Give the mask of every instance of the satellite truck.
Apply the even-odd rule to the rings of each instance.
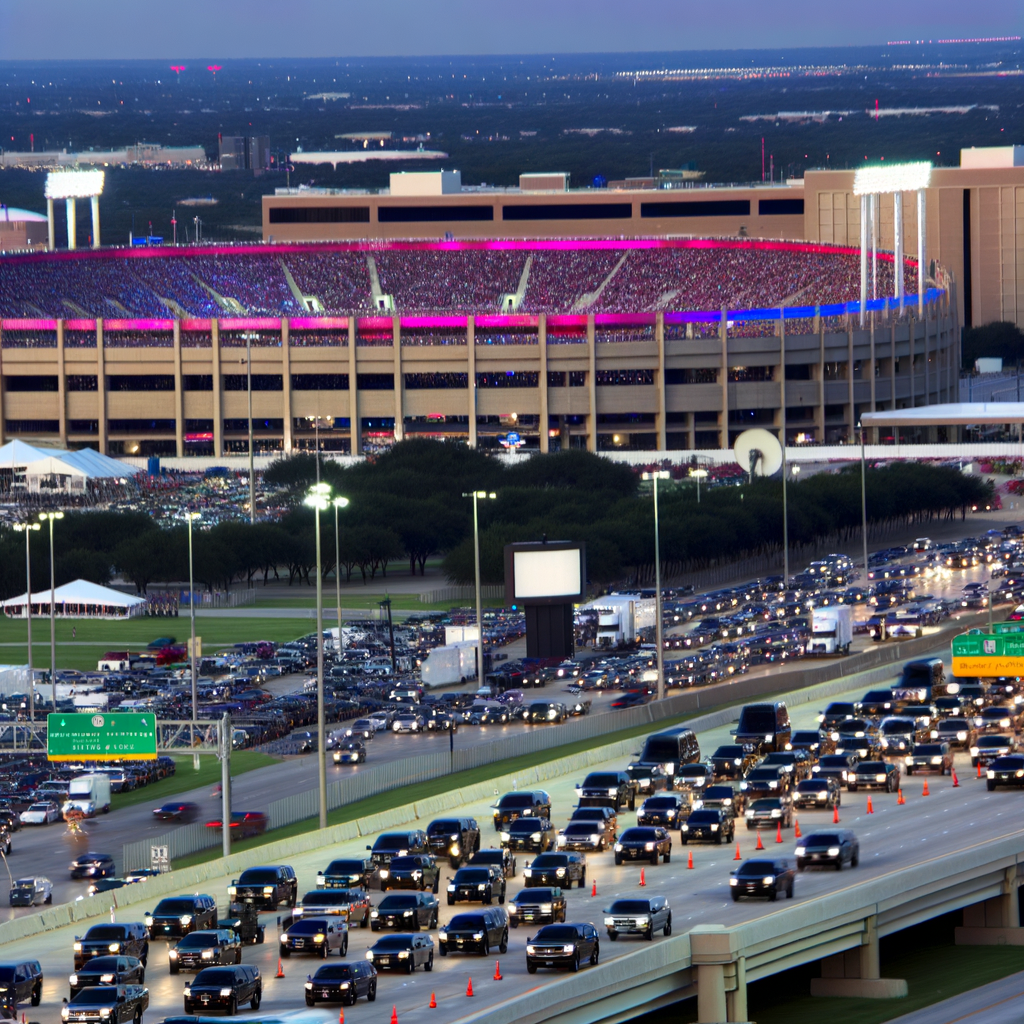
[[[853,635],[853,608],[848,605],[833,605],[825,607],[816,607],[812,609],[811,624],[811,636],[807,645],[808,655],[831,656],[848,654]]]

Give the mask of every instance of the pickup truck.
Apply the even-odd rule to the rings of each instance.
[[[141,1024],[144,1011],[149,1007],[149,990],[141,985],[92,986],[82,990],[69,1002],[61,1007],[61,1019],[65,1022],[101,1022],[105,1024],[124,1024],[130,1022]]]
[[[228,890],[228,894],[233,904],[250,904],[266,910],[273,910],[283,904],[293,907],[296,905],[298,883],[293,869],[287,865],[254,867],[245,870],[239,878],[234,880]]]

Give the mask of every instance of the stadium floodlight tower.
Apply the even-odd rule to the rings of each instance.
[[[76,201],[80,198],[89,198],[91,202],[92,248],[100,248],[99,196],[103,193],[105,175],[103,170],[85,170],[62,170],[50,172],[46,179],[44,192],[47,203],[48,235],[48,250],[55,250],[55,231],[53,205],[55,199],[66,200],[68,244],[69,249],[76,249]]]
[[[894,267],[897,297],[901,314],[905,304],[903,272],[904,241],[903,236],[903,192],[916,192],[917,200],[918,308],[919,316],[923,315],[925,262],[926,220],[925,189],[929,186],[932,167],[930,162],[864,167],[857,170],[854,177],[853,193],[861,198],[860,258],[860,325],[864,327],[867,296],[867,255],[869,242],[872,252],[873,299],[878,296],[873,293],[877,288],[877,246],[876,229],[878,197],[883,194],[892,194],[894,207]]]

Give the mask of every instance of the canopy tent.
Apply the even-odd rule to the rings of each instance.
[[[55,453],[53,449],[45,449],[37,448],[19,440],[13,440],[0,447],[0,469],[8,469],[23,468],[29,464],[37,461]]]
[[[141,470],[103,454],[92,448],[85,448],[61,453],[59,457],[62,462],[85,471],[89,479],[100,478],[122,478],[138,474]]]
[[[29,493],[56,492],[71,494],[85,494],[88,475],[86,471],[70,464],[63,456],[49,455],[44,458],[30,463],[25,467],[25,483]]]
[[[54,616],[65,618],[100,618],[119,619],[143,614],[146,604],[145,599],[132,596],[79,578],[54,590]],[[32,616],[50,616],[50,593],[49,589],[31,594]],[[2,602],[4,614],[10,617],[24,618],[26,613],[26,593]]]
[[[866,412],[861,417],[862,427],[898,426],[971,425],[975,426],[1024,423],[1024,402],[977,402],[939,404],[913,408]]]

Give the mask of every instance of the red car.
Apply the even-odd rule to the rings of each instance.
[[[263,834],[268,828],[268,816],[263,812],[232,812],[230,825],[232,838],[237,839],[252,837]],[[207,822],[205,827],[217,830],[222,830],[222,820],[218,818]]]

